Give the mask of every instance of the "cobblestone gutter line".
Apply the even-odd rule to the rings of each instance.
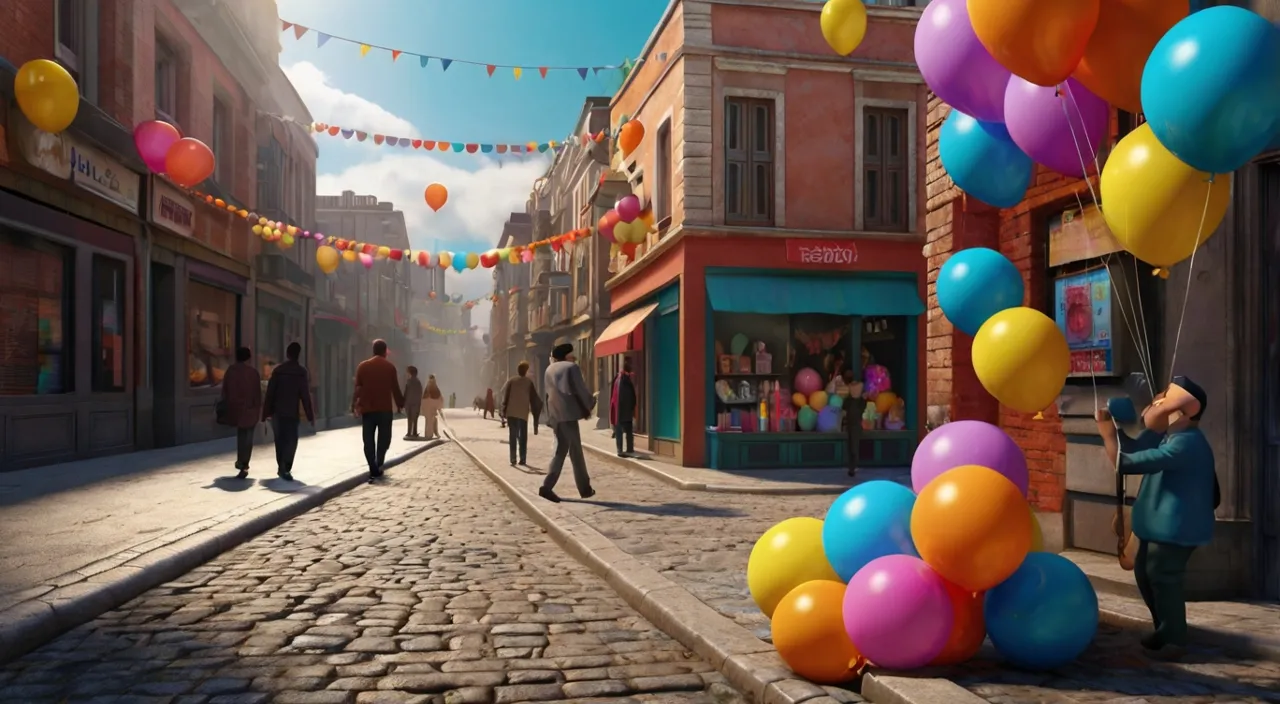
[[[708,483],[687,481],[665,471],[651,462],[619,457],[615,453],[584,440],[583,447],[588,452],[627,466],[680,490],[701,492],[758,495],[829,495],[836,496],[848,490],[849,486],[823,486],[815,485],[779,486],[774,483],[764,486],[754,486],[743,483]]]
[[[349,474],[315,490],[286,494],[266,505],[236,510],[195,523],[52,580],[57,589],[24,600],[0,612],[0,664],[8,662],[164,583],[173,580],[238,545],[367,482],[367,469],[354,467]],[[385,466],[389,469],[444,443],[432,440],[387,460]]]

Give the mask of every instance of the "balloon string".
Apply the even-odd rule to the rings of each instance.
[[[1210,176],[1209,182],[1195,245],[1189,261],[1187,279],[1180,311],[1173,349],[1171,355],[1169,370],[1170,383],[1172,383],[1177,355],[1189,300],[1189,296],[1194,272],[1195,261],[1203,234],[1215,180]]]

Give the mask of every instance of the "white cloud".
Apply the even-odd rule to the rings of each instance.
[[[392,113],[376,103],[355,94],[346,92],[332,85],[324,72],[310,62],[301,61],[283,69],[312,115],[320,120],[329,119],[325,116],[342,116],[343,120],[373,132],[396,135],[411,135],[416,131],[411,122]]]

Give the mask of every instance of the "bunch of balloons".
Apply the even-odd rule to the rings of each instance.
[[[1044,551],[1039,524],[1026,500],[1028,469],[1019,447],[999,428],[975,420],[944,425],[926,436],[912,460],[912,489],[892,482],[872,481],[854,487],[835,500],[823,520],[793,517],[774,526],[755,544],[748,561],[747,582],[754,601],[771,620],[774,646],[795,673],[824,685],[852,680],[865,662],[895,670],[961,663],[974,655],[987,637],[1004,658],[1022,668],[1050,669],[1074,660],[1093,641],[1098,625],[1098,598],[1084,573],[1067,559]]]
[[[137,153],[151,172],[164,175],[178,185],[188,188],[196,186],[214,174],[216,167],[216,159],[211,149],[201,141],[190,137],[183,137],[177,128],[169,123],[157,120],[140,122],[134,129],[133,135]]]
[[[80,98],[78,84],[69,72],[56,62],[44,59],[37,59],[24,63],[15,75],[14,94],[19,107],[25,117],[38,129],[55,134],[61,132],[71,125],[77,115]]]
[[[1230,202],[1231,174],[1270,145],[1280,146],[1280,29],[1256,13],[1226,4],[1189,14],[1189,0],[935,0],[924,10],[915,35],[915,59],[931,90],[953,108],[940,133],[939,156],[955,184],[971,196],[996,207],[1010,207],[1022,200],[1031,181],[1035,162],[1076,179],[1098,171],[1102,145],[1108,136],[1110,106],[1145,116],[1148,122],[1124,137],[1107,158],[1100,175],[1101,207],[1108,226],[1124,249],[1161,270],[1186,258],[1217,229]]]
[[[797,373],[793,381],[792,403],[797,408],[796,419],[798,428],[803,431],[834,432],[840,430],[841,414],[844,398],[835,394],[829,394],[822,386],[822,377],[818,372],[810,368],[804,368]]]
[[[642,243],[652,227],[652,214],[644,218],[645,212],[638,197],[634,195],[629,194],[617,199],[615,207],[602,216],[598,224],[599,234],[610,242],[622,245]]]

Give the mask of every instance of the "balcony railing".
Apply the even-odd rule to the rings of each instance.
[[[551,321],[551,311],[550,306],[544,304],[534,307],[528,311],[528,332],[535,332],[541,331],[550,327]]]

